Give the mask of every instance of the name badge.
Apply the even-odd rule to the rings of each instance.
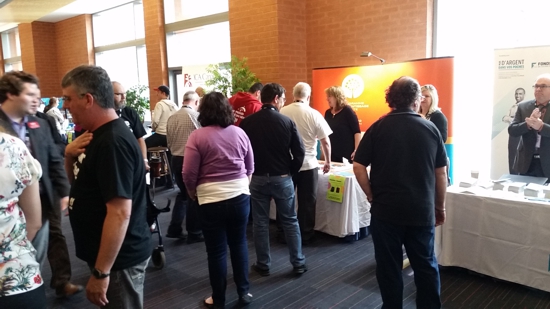
[[[40,128],[40,126],[38,122],[34,121],[30,122],[28,122],[28,127],[31,129],[35,129]]]

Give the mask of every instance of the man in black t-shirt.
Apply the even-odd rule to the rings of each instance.
[[[71,112],[74,122],[87,131],[67,146],[66,153],[65,169],[72,184],[69,203],[70,219],[73,231],[77,257],[88,263],[92,274],[86,287],[87,297],[94,305],[118,308],[143,308],[143,287],[145,270],[151,251],[151,235],[146,221],[145,176],[145,167],[142,154],[135,137],[116,113],[113,98],[114,94],[111,82],[105,70],[99,67],[84,65],[72,70],[63,77],[62,84],[64,99],[64,107]]]
[[[394,81],[386,93],[386,99],[392,111],[372,125],[361,140],[354,159],[354,172],[360,185],[371,204],[371,228],[377,266],[376,272],[384,308],[402,308],[403,287],[402,270],[402,246],[404,245],[414,271],[417,294],[417,308],[441,308],[439,271],[434,249],[435,226],[443,224],[445,220],[445,197],[447,182],[446,169],[447,159],[444,145],[438,129],[432,122],[422,119],[417,112],[421,97],[420,86],[414,78],[402,77]],[[371,165],[370,176],[365,168]]]
[[[147,171],[149,168],[147,157],[147,148],[143,137],[147,134],[145,130],[137,112],[133,108],[126,106],[126,91],[122,84],[113,80],[112,84],[114,95],[114,99],[115,109],[117,114],[124,122],[133,134],[137,140],[142,153],[146,168]]]

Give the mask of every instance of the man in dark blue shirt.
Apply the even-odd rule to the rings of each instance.
[[[250,186],[253,214],[254,238],[257,260],[252,268],[263,276],[268,276],[271,265],[269,243],[269,218],[270,202],[273,197],[275,201],[279,220],[281,221],[291,257],[290,258],[295,274],[303,274],[307,269],[304,256],[302,252],[301,237],[295,206],[294,185],[292,181],[292,175],[298,173],[303,162],[305,154],[305,149],[295,124],[291,119],[279,113],[285,102],[285,90],[281,85],[273,83],[265,85],[261,91],[261,98],[263,105],[260,111],[247,117],[241,122],[240,127],[248,134],[255,156],[255,170],[252,176]]]
[[[371,204],[371,229],[377,266],[376,272],[383,302],[382,308],[402,308],[403,285],[402,272],[402,246],[404,245],[414,271],[417,294],[417,308],[440,308],[440,280],[437,262],[434,251],[435,226],[443,224],[445,220],[445,197],[447,182],[446,169],[447,159],[444,145],[438,129],[433,123],[422,118],[417,112],[421,99],[420,86],[414,78],[402,77],[394,81],[386,93],[386,99],[392,111],[376,122],[368,129],[360,143],[354,159],[354,172],[360,185]],[[365,168],[371,165],[370,176]]]

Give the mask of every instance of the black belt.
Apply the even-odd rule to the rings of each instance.
[[[290,175],[288,174],[278,175],[274,175],[267,173],[253,173],[253,176],[271,177],[286,177]]]

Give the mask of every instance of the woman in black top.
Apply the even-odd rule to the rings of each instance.
[[[428,84],[421,87],[422,93],[423,98],[421,102],[419,112],[425,119],[429,120],[434,123],[440,132],[444,143],[446,142],[448,135],[448,124],[446,116],[442,113],[440,108],[438,108],[438,94],[436,89],[432,84]]]
[[[344,93],[342,88],[338,86],[333,86],[325,89],[328,103],[330,108],[325,113],[325,119],[329,125],[333,132],[330,136],[331,148],[331,162],[342,162],[344,157],[350,162],[353,160],[357,146],[358,146],[361,138],[361,133],[357,116],[353,109],[347,104]]]

